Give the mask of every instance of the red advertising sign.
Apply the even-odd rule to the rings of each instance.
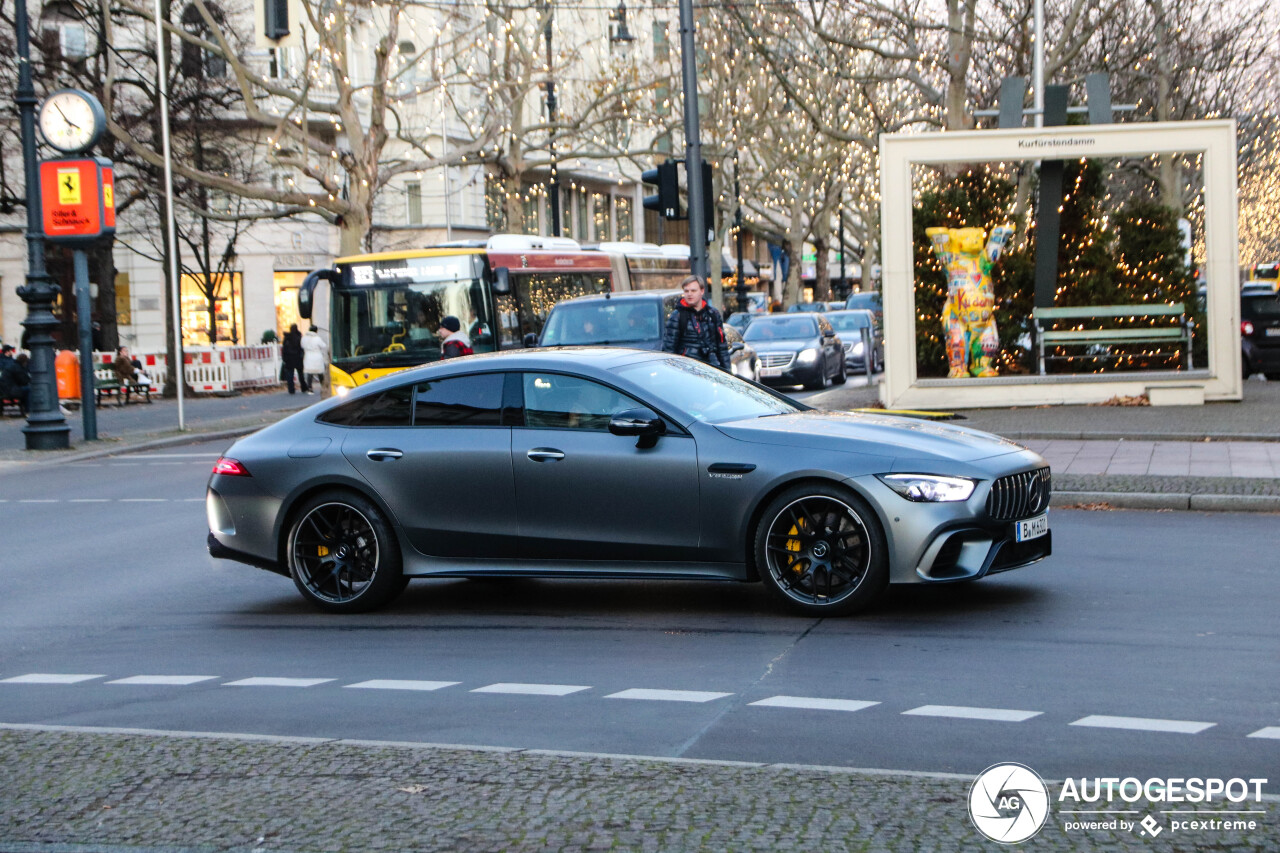
[[[42,161],[39,166],[43,231],[49,241],[72,244],[90,242],[115,231],[113,175],[110,162],[96,158],[80,158]]]

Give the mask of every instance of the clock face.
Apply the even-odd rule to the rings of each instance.
[[[81,151],[96,142],[102,131],[101,112],[85,93],[69,90],[64,90],[53,94],[46,99],[41,109],[39,123],[43,136],[48,143],[59,150],[68,153]]]

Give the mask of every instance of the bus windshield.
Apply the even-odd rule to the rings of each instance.
[[[488,285],[481,276],[480,256],[472,254],[362,261],[340,265],[341,285],[334,288],[330,346],[334,363],[348,371],[362,365],[388,367],[413,365],[440,359],[441,340],[436,333],[444,316],[456,316],[474,351],[485,352],[494,350],[493,324],[489,306]]]

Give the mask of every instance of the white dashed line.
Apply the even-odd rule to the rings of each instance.
[[[851,712],[858,711],[881,703],[872,701],[850,700],[787,696],[776,696],[750,703],[753,706],[799,709],[826,710]]]
[[[347,688],[360,689],[426,691],[433,691],[456,685],[460,683],[455,681],[388,680],[384,679],[377,679],[344,686]]]
[[[590,689],[588,686],[548,684],[510,683],[496,683],[487,686],[475,689],[469,692],[478,693],[517,694],[530,695],[563,696]]]
[[[167,502],[169,499],[159,498],[120,498],[120,502]]]
[[[74,684],[95,679],[104,678],[104,675],[96,674],[62,674],[32,673],[2,680],[0,683],[29,684]]]
[[[111,499],[103,498],[94,498],[90,499],[70,499],[69,502],[74,503],[105,503],[110,502]]]
[[[956,718],[1008,722],[1020,722],[1040,715],[1044,712],[989,708],[936,705],[926,705],[903,712],[903,715]]]
[[[109,681],[104,683],[119,685],[148,685],[181,686],[189,685],[218,678],[218,676],[188,675],[138,675]]]
[[[290,678],[268,677],[252,677],[231,682],[227,682],[224,686],[271,687],[309,687],[336,680],[331,678]]]
[[[59,499],[21,499],[17,502],[28,504],[45,504],[58,503]]]
[[[1143,718],[1123,717],[1100,715],[1091,715],[1069,724],[1075,726],[1174,733],[1195,734],[1214,726],[1216,723]]]
[[[1280,727],[1270,726],[1259,730],[1248,735],[1249,738],[1280,739]]]
[[[731,693],[633,688],[609,695],[603,698],[704,703],[734,695]]]

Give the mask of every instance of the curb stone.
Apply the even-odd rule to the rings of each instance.
[[[1106,503],[1112,507],[1126,509],[1215,511],[1230,512],[1280,512],[1280,496],[1219,495],[1179,493],[1146,493],[1091,491],[1063,491],[1052,494],[1050,506],[1059,507]]]

